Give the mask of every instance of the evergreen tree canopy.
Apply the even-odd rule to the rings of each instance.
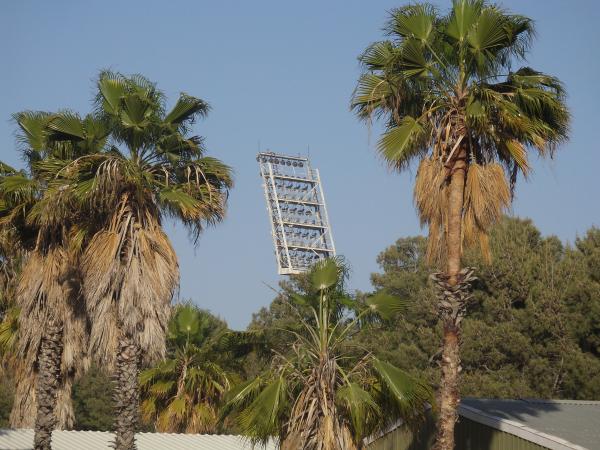
[[[562,244],[556,237],[542,237],[538,229],[528,220],[506,218],[492,231],[490,244],[494,262],[487,267],[478,255],[467,254],[467,265],[479,268],[469,316],[464,319],[462,392],[464,396],[517,398],[524,397],[584,399],[600,399],[600,230],[592,228],[572,246]],[[424,374],[435,385],[438,381],[441,326],[436,313],[434,292],[428,281],[428,271],[425,265],[426,241],[421,236],[400,239],[380,254],[377,260],[383,272],[371,275],[375,287],[411,301],[412,307],[408,313],[388,324],[385,332],[361,336],[368,348],[372,348],[383,357],[416,374]]]

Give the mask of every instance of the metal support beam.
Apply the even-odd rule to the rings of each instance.
[[[317,169],[312,169],[308,158],[278,154],[270,152],[262,152],[257,155],[267,205],[279,274],[297,274],[307,271],[313,263],[321,259],[335,256],[335,247],[319,173]]]

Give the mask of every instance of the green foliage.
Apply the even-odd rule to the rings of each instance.
[[[263,329],[265,336],[275,337],[272,348],[273,355],[265,370],[252,380],[230,391],[222,415],[227,416],[233,414],[239,429],[254,441],[266,441],[269,437],[278,436],[287,448],[307,448],[327,441],[336,442],[336,448],[353,448],[361,439],[400,418],[410,421],[416,420],[423,414],[425,402],[433,403],[433,396],[428,385],[395,366],[374,357],[373,353],[356,344],[354,338],[359,332],[374,333],[373,321],[363,320],[368,316],[381,313],[390,318],[406,308],[406,303],[391,295],[379,294],[360,302],[345,292],[344,285],[348,270],[341,260],[329,259],[315,264],[308,273],[294,278],[291,283],[283,283],[284,290],[270,308],[278,317],[270,317],[266,310],[256,316],[249,329]]]
[[[366,299],[366,303],[369,307],[371,309],[379,314],[383,319],[389,320],[396,316],[396,315],[405,311],[407,307],[407,302],[401,298],[387,294],[384,292],[379,292],[371,296]]]
[[[165,360],[139,374],[143,400],[141,407],[142,417],[147,425],[152,425],[160,432],[187,432],[200,433],[215,432],[221,429],[218,419],[218,410],[224,394],[238,378],[234,368],[236,364],[230,352],[225,350],[224,338],[230,334],[225,323],[209,313],[189,304],[177,306],[169,323],[167,342],[168,355]]]
[[[75,412],[75,429],[80,430],[107,431],[111,431],[114,420],[114,415],[112,399],[112,393],[113,385],[108,376],[97,367],[93,365],[73,387],[73,405]]]
[[[196,239],[207,224],[215,224],[224,218],[227,193],[233,184],[231,169],[216,158],[206,156],[202,137],[190,134],[191,126],[199,118],[205,117],[210,109],[208,104],[202,100],[182,93],[171,110],[166,112],[164,94],[156,88],[155,84],[140,75],[125,76],[119,73],[102,71],[97,81],[96,114],[109,128],[111,137],[116,145],[111,146],[74,166],[72,177],[79,182],[86,180],[94,181],[75,193],[80,202],[106,206],[108,215],[111,209],[117,209],[120,193],[126,192],[135,196],[141,207],[148,208],[157,220],[164,215],[180,220]],[[72,129],[68,136],[77,139],[78,135]],[[98,202],[99,188],[103,198]]]
[[[460,136],[467,137],[471,158],[487,162],[497,158],[511,170],[516,166],[526,174],[528,168],[521,145],[537,149],[542,154],[566,137],[569,117],[564,101],[564,93],[560,80],[525,67],[516,70],[512,67],[525,59],[534,30],[532,19],[507,12],[496,5],[480,0],[456,0],[447,15],[443,15],[431,4],[417,3],[392,10],[385,30],[389,40],[377,42],[368,47],[360,58],[365,70],[359,81],[351,104],[361,119],[384,116],[387,128],[379,142],[378,149],[386,161],[398,168],[404,168],[413,157],[423,156],[432,147],[435,156],[442,155],[450,160],[450,147]],[[443,136],[441,131],[448,125],[455,128]]]
[[[595,277],[596,260],[600,247],[597,229],[593,228],[583,237],[577,239],[575,247],[565,246],[555,237],[543,237],[530,221],[506,218],[492,230],[490,246],[493,253],[493,263],[487,266],[477,254],[466,254],[466,264],[478,268],[473,300],[463,324],[462,339],[462,396],[514,398],[527,397],[547,398],[600,399],[600,284]],[[363,344],[380,356],[415,374],[423,376],[436,385],[439,380],[439,371],[441,327],[437,317],[434,293],[428,281],[429,270],[425,263],[426,240],[420,237],[402,238],[379,255],[378,260],[382,273],[373,274],[372,280],[376,288],[410,301],[410,309],[396,320],[385,322],[381,333],[362,333],[359,338]]]
[[[422,224],[429,227],[428,259],[442,268],[446,263],[447,234],[459,233],[461,237],[460,249],[479,246],[483,254],[489,261],[488,232],[508,209],[519,171],[525,178],[530,170],[530,153],[550,157],[558,145],[567,139],[570,119],[563,85],[559,79],[527,67],[525,59],[534,35],[534,25],[531,19],[508,11],[496,4],[483,0],[455,0],[446,13],[428,3],[415,3],[393,9],[384,28],[385,40],[371,44],[359,58],[363,68],[350,105],[359,118],[367,121],[381,119],[385,127],[376,147],[384,161],[396,170],[404,170],[414,162],[419,164],[414,188],[415,204]],[[449,209],[450,176],[456,167],[461,175],[453,181],[464,186],[464,201],[459,207],[462,221],[460,230],[451,228],[448,221],[452,213]]]
[[[14,380],[11,372],[5,369],[0,377],[0,429],[5,428],[9,428],[9,418],[14,396]]]
[[[200,309],[190,302],[188,302],[175,307],[172,318],[169,322],[168,328],[167,341],[168,348],[173,351],[186,345],[194,345],[201,347],[210,343],[216,336],[220,336],[228,331],[227,325],[224,321],[207,311]]]

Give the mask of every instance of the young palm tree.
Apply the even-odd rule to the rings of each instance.
[[[300,332],[292,330],[295,340],[290,354],[275,354],[271,367],[267,372],[233,390],[224,409],[224,416],[236,412],[235,419],[242,432],[254,441],[267,441],[270,437],[278,436],[283,450],[349,450],[362,448],[362,439],[400,419],[412,420],[423,415],[427,403],[433,403],[431,392],[427,385],[369,353],[352,346],[351,337],[365,323],[364,319],[374,312],[388,316],[403,309],[403,303],[385,293],[369,298],[366,308],[346,295],[343,288],[345,268],[334,260],[326,260],[316,265],[310,274],[311,284],[309,295],[303,296],[294,293],[289,301],[297,307],[308,308],[315,319],[306,322],[298,312],[303,328]]]
[[[230,389],[232,379],[236,377],[229,372],[223,361],[223,353],[219,342],[226,332],[226,325],[209,314],[190,305],[185,305],[178,308],[169,323],[167,344],[170,356],[156,366],[141,372],[140,379],[143,400],[141,410],[145,422],[154,424],[156,429],[161,432],[216,433],[218,426],[218,409],[225,393]]]
[[[51,433],[55,427],[72,427],[74,418],[70,394],[74,378],[85,368],[87,340],[86,319],[80,294],[76,257],[85,238],[81,214],[73,205],[62,171],[72,160],[104,145],[106,133],[101,124],[88,117],[83,119],[69,112],[54,114],[29,112],[15,114],[15,119],[21,131],[19,138],[28,171],[4,171],[0,185],[2,204],[0,211],[0,224],[3,233],[12,233],[26,256],[15,292],[16,305],[19,309],[17,350],[20,360],[15,402],[11,417],[12,425],[28,424],[31,418],[32,403],[36,403],[34,447],[38,449],[50,449]],[[74,127],[80,130],[80,139],[64,138],[63,130],[71,131]],[[35,378],[35,390],[32,394],[31,383]]]
[[[443,324],[442,380],[440,390],[438,448],[453,449],[453,432],[459,398],[458,390],[460,321],[464,314],[472,271],[461,267],[462,250],[467,246],[476,245],[489,257],[487,233],[511,202],[513,188],[519,172],[526,176],[531,171],[527,153],[534,151],[543,156],[552,155],[558,143],[566,139],[569,119],[562,86],[558,79],[527,67],[513,70],[513,63],[524,59],[534,32],[532,21],[526,17],[509,13],[498,6],[481,0],[455,0],[449,14],[441,16],[431,4],[416,4],[394,10],[386,27],[390,39],[372,44],[360,58],[365,68],[352,99],[352,106],[360,117],[366,120],[382,117],[387,127],[377,146],[381,155],[394,169],[405,169],[412,160],[420,160],[415,185],[415,202],[422,224],[429,226],[429,260],[445,268],[445,273],[434,276],[440,291],[439,309]]]
[[[223,219],[228,191],[232,185],[231,169],[216,159],[205,156],[201,137],[187,135],[194,120],[207,114],[209,107],[203,100],[182,94],[170,112],[165,112],[164,95],[142,76],[125,77],[116,73],[102,72],[97,83],[96,113],[111,131],[111,147],[106,151],[80,158],[67,169],[82,208],[99,228],[87,246],[81,262],[87,310],[91,322],[90,352],[104,364],[115,368],[116,448],[122,450],[135,448],[135,432],[139,408],[138,373],[141,363],[150,363],[163,357],[165,348],[165,332],[170,315],[170,302],[180,279],[176,255],[161,225],[165,217],[181,221],[196,239],[206,224],[213,224]]]

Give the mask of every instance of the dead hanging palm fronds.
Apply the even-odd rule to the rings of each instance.
[[[43,330],[50,319],[62,321],[66,314],[66,305],[63,299],[65,295],[64,287],[60,281],[63,277],[67,270],[67,261],[65,252],[62,247],[54,247],[45,252],[37,251],[32,252],[25,264],[18,285],[16,294],[17,304],[21,308],[19,330],[20,328],[19,353],[23,355],[28,365],[34,366],[37,357],[37,353],[41,342]]]
[[[36,409],[37,405],[35,395],[35,379],[36,375],[31,367],[29,367],[25,364],[15,366],[14,392],[14,401],[9,418],[9,426],[12,428],[33,428],[35,423]]]
[[[467,167],[467,174],[464,195],[464,203],[462,223],[462,245],[466,248],[475,246],[479,247],[486,261],[491,262],[491,257],[488,242],[488,233],[491,226],[499,220],[506,209],[510,206],[511,197],[510,188],[504,170],[500,164],[496,163],[483,164],[469,163]],[[429,227],[429,233],[427,253],[427,260],[432,264],[440,264],[445,260],[446,238],[448,227],[447,217],[448,191],[447,171],[442,163],[436,159],[427,159],[421,160],[416,178],[414,193],[416,207],[419,214],[421,225]]]
[[[17,352],[23,359],[22,368],[25,372],[23,383],[34,380],[43,336],[50,322],[63,324],[61,334],[60,377],[57,386],[56,427],[60,429],[71,429],[75,420],[71,397],[71,392],[73,381],[86,370],[89,360],[86,355],[87,341],[86,316],[80,292],[77,274],[72,271],[72,263],[64,247],[52,247],[46,251],[34,250],[27,258],[17,287],[16,298],[17,304],[20,308],[19,319],[19,336]],[[33,418],[26,417],[35,396],[26,395],[11,415],[11,425],[27,423]]]
[[[87,309],[91,324],[89,347],[95,358],[114,370],[115,389],[114,394],[116,435],[114,445],[117,449],[135,449],[135,431],[137,424],[139,409],[138,375],[140,362],[149,363],[163,357],[165,352],[165,333],[170,315],[170,303],[179,279],[179,273],[176,255],[158,221],[151,213],[135,204],[127,194],[123,196],[106,229],[99,232],[92,238],[82,258],[82,269]]]
[[[415,181],[414,196],[415,205],[419,215],[421,226],[427,225],[429,229],[429,236],[426,256],[428,261],[433,264],[437,264],[443,261],[446,248],[448,191],[447,172],[442,162],[438,159],[423,158],[420,163]]]
[[[23,413],[20,409],[29,408],[29,402],[35,398],[37,409],[35,424],[35,436],[36,448],[49,448],[52,430],[56,428],[71,428],[74,423],[74,414],[70,397],[73,380],[85,370],[86,326],[85,315],[82,308],[77,273],[72,270],[73,264],[65,247],[57,243],[45,241],[40,232],[38,239],[38,246],[29,254],[16,290],[16,303],[20,307],[18,352],[23,359],[23,366],[26,375],[24,380],[35,380],[35,397],[27,396],[18,401],[10,419],[18,420]]]
[[[463,235],[463,242],[466,247],[478,245],[486,261],[491,262],[491,256],[488,241],[488,234],[490,227],[498,221],[509,206],[511,201],[511,193],[504,170],[499,163],[491,163],[483,165],[472,163],[468,165],[464,196]]]
[[[66,325],[63,335],[63,355],[61,366],[64,373],[80,372],[87,367],[87,359],[84,355],[87,344],[86,319],[83,300],[80,294],[80,281],[77,274],[73,269],[73,263],[67,251],[63,246],[51,248],[45,252],[37,250],[32,252],[25,265],[19,283],[17,293],[17,303],[20,308],[19,328],[21,333],[19,338],[20,352],[29,364],[34,364],[41,337],[40,334],[49,320],[55,320]]]
[[[282,450],[304,449],[319,450],[353,450],[357,448],[347,422],[337,410],[336,401],[336,391],[341,383],[337,379],[339,372],[336,358],[326,358],[306,376],[303,382],[303,389],[293,405],[287,427],[287,435],[282,444]]]
[[[111,220],[108,229],[97,233],[92,239],[82,258],[82,269],[85,282],[84,289],[91,321],[90,348],[103,363],[113,366],[120,334],[133,336],[142,351],[145,361],[155,361],[164,355],[165,345],[163,337],[170,315],[170,302],[179,280],[179,271],[175,253],[166,235],[151,214],[132,210],[126,195]]]

